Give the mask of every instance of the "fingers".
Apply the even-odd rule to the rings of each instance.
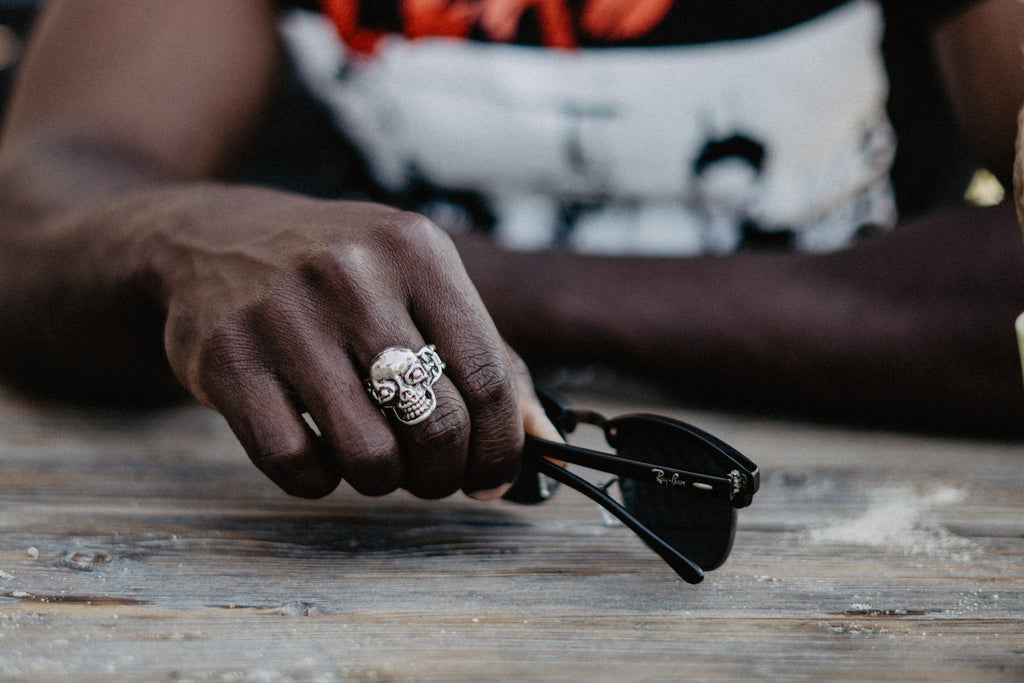
[[[485,499],[499,496],[518,474],[524,437],[519,407],[519,397],[516,370],[507,348],[490,319],[453,246],[447,236],[427,230],[427,238],[434,240],[430,251],[417,249],[410,251],[414,255],[432,254],[431,258],[414,259],[412,270],[419,275],[417,282],[409,291],[409,308],[413,321],[424,336],[435,344],[447,365],[445,374],[457,390],[467,412],[458,419],[468,421],[469,444],[462,487],[465,492]]]
[[[533,380],[525,363],[513,350],[508,349],[516,371],[516,376],[519,393],[519,405],[521,417],[525,433],[537,437],[556,442],[565,440],[548,418],[543,407],[534,390]]]
[[[317,358],[309,358],[303,365],[303,370],[290,372],[291,382],[320,431],[324,449],[335,468],[352,487],[365,495],[377,496],[392,492],[402,484],[404,468],[397,438],[382,414],[368,400],[362,383],[346,354],[339,347],[328,344],[322,346]]]
[[[463,491],[479,500],[490,500],[501,496],[518,476],[523,445],[523,431],[518,409],[518,392],[514,379],[510,375],[511,365],[506,356],[496,354],[490,358],[478,357],[472,359],[473,364],[463,370],[466,374],[455,379],[461,386],[470,416],[471,438]]]
[[[254,363],[251,354],[240,350],[246,347],[224,338],[209,345],[203,361],[205,393],[224,417],[253,463],[283,490],[292,495],[309,498],[323,497],[335,489],[340,481],[340,473],[302,418],[278,381],[258,363]]]
[[[294,383],[312,396],[308,400],[318,405],[345,478],[363,492],[388,489],[383,483],[375,487],[369,477],[361,477],[355,465],[362,459],[361,470],[368,471],[374,468],[366,459],[352,458],[350,436],[354,431],[365,434],[371,424],[389,428],[393,444],[390,454],[386,452],[378,429],[369,440],[377,445],[375,458],[378,471],[386,468],[378,463],[386,459],[400,465],[400,485],[421,498],[437,498],[449,495],[464,485],[471,430],[469,412],[459,387],[443,374],[438,378],[429,359],[418,354],[426,346],[422,334],[410,316],[407,292],[421,286],[408,282],[417,275],[407,256],[410,251],[423,248],[427,253],[423,260],[433,262],[429,244],[414,243],[410,236],[402,243],[388,231],[365,249],[328,251],[310,260],[306,268],[307,285],[323,299],[324,304],[343,314],[330,317],[321,334],[328,349],[309,355],[296,371]],[[343,348],[347,359],[334,360],[348,366],[354,375],[345,379],[345,386],[362,386],[371,376],[371,368],[377,355],[390,348],[386,374],[372,379],[382,383],[380,396],[383,406],[376,406],[365,390],[339,403],[335,397],[323,397],[333,390],[328,386],[319,386],[315,376],[325,373],[322,359],[332,357],[331,348]],[[372,410],[377,414],[371,419],[366,415],[357,424],[347,408],[350,403],[359,403],[359,413]],[[420,410],[429,405],[433,408],[418,422],[407,411]],[[378,408],[386,407],[393,418],[385,422]],[[426,281],[422,286],[433,287],[437,283]],[[310,339],[310,348],[319,342]]]
[[[336,248],[308,261],[306,281],[324,296],[324,305],[344,311],[335,321],[337,343],[346,348],[361,377],[367,377],[375,356],[387,347],[401,347],[416,353],[430,342],[446,365],[444,373],[431,388],[437,403],[425,420],[412,424],[389,420],[401,453],[403,473],[402,486],[424,498],[444,497],[461,488],[468,492],[492,490],[516,479],[523,439],[513,365],[504,345],[465,271],[453,244],[443,232],[421,217],[395,211],[378,224],[358,249]]]
[[[410,330],[399,338],[398,344],[369,328],[364,329],[364,342],[374,338],[379,341],[359,344],[359,349],[352,352],[359,367],[363,367],[372,392],[364,392],[361,401],[377,413],[377,420],[385,423],[393,435],[398,449],[396,457],[402,464],[401,486],[421,498],[438,498],[448,496],[463,485],[470,440],[470,423],[467,408],[458,389],[442,374],[436,353],[425,346],[410,322]],[[388,352],[378,361],[378,354],[370,355],[369,347]],[[395,319],[397,313],[384,319]]]
[[[540,401],[535,394],[532,377],[525,363],[513,349],[506,347],[514,372],[521,423],[526,434],[554,441],[562,441],[562,437],[548,418]],[[480,500],[493,500],[501,497],[511,488],[513,484],[506,484],[494,489],[471,492],[471,497]]]
[[[494,497],[517,476],[524,437],[516,366],[482,304],[447,236],[420,217],[394,212],[375,217],[356,240],[325,241],[298,255],[287,270],[227,320],[212,338],[204,340],[196,385],[189,388],[222,412],[254,463],[287,492],[306,497],[326,496],[342,478],[363,494],[382,495],[402,486],[421,498],[442,498],[460,489],[483,498]],[[421,421],[387,418],[364,388],[376,356],[389,346],[407,349],[410,364],[426,362],[416,356],[430,342],[446,366],[440,377],[427,368],[429,383],[410,377],[400,389],[419,393],[390,406],[398,416],[429,393],[433,408]],[[307,410],[321,434],[316,435],[300,416]]]

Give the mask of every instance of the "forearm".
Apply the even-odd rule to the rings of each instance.
[[[1024,95],[1024,75],[1022,71],[1021,44],[1024,39],[1024,6],[1016,0],[987,0],[974,3],[941,24],[933,34],[932,48],[952,106],[965,132],[972,143],[979,162],[996,175],[1005,186],[1010,187],[1012,173],[1014,121]]]
[[[0,209],[7,218],[0,227],[0,371],[10,380],[34,392],[88,402],[116,403],[161,402],[185,395],[168,364],[165,338],[172,292],[180,294],[187,287],[209,286],[212,298],[222,292],[208,275],[196,275],[197,264],[244,257],[246,238],[259,239],[261,225],[251,224],[253,234],[248,236],[244,218],[231,221],[262,203],[287,215],[281,192],[225,185],[215,181],[181,179],[114,149],[74,142],[43,142],[21,152],[7,147],[0,160]],[[179,321],[198,316],[206,308],[193,309],[179,297],[176,312]],[[289,202],[308,204],[314,201],[287,195]],[[259,263],[249,268],[254,278],[260,275]]]
[[[343,478],[358,491],[379,496],[401,486],[422,497],[439,498],[460,490],[487,498],[516,476],[525,425],[543,413],[537,401],[520,400],[517,387],[528,385],[471,286],[449,239],[421,217],[372,203],[323,201],[263,188],[216,184],[240,157],[272,94],[280,56],[274,2],[243,0],[151,2],[53,0],[26,56],[0,144],[0,369],[30,388],[59,396],[134,403],[181,393],[175,381],[204,404],[221,413],[254,463],[288,493],[311,497],[327,495]],[[429,389],[436,402],[415,425],[393,424],[365,393],[364,380],[381,350],[394,345],[415,349],[435,343],[447,366]],[[404,381],[420,380],[413,366]]]
[[[129,3],[112,0],[77,2],[47,2],[20,67],[20,78],[4,117],[0,150],[0,361],[3,371],[36,388],[95,399],[152,397],[178,392],[163,357],[162,304],[150,253],[155,235],[172,233],[185,205],[186,187],[199,187],[228,170],[237,159],[274,89],[279,55],[272,3],[237,0],[219,2]]]
[[[7,378],[33,391],[72,399],[115,403],[167,399],[183,392],[172,376],[163,353],[163,306],[159,284],[154,275],[149,251],[154,235],[173,228],[172,194],[157,171],[110,151],[54,141],[23,150],[5,149],[0,168],[0,206],[6,218],[0,231],[0,369]]]
[[[724,257],[684,259],[593,258],[566,254],[511,254],[463,244],[468,266],[501,330],[528,360],[601,361],[657,378],[690,396],[733,405],[768,405],[830,416],[937,427],[1001,430],[1020,429],[1021,392],[1011,330],[1013,316],[1024,309],[1024,250],[1009,206],[994,210],[960,213],[903,226],[897,232],[832,255],[740,254]]]

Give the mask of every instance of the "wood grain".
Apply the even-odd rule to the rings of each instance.
[[[1024,680],[1024,445],[882,433],[690,411],[670,404],[638,405],[632,400],[577,396],[573,400],[613,414],[642,408],[684,417],[734,444],[763,466],[763,483],[752,507],[741,512],[735,548],[728,562],[697,587],[682,582],[622,526],[607,526],[595,506],[568,489],[540,507],[475,502],[461,496],[430,503],[399,494],[371,500],[344,489],[319,502],[287,498],[251,466],[217,415],[194,407],[148,415],[85,412],[39,406],[0,394],[0,680],[37,681],[422,681],[767,679],[888,680]]]

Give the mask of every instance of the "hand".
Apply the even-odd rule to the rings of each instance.
[[[527,373],[501,340],[447,236],[424,218],[374,204],[318,201],[264,190],[216,188],[197,200],[174,231],[162,230],[154,255],[167,297],[166,351],[177,378],[202,402],[222,413],[255,465],[286,491],[306,498],[327,495],[343,478],[364,495],[381,495],[402,487],[423,498],[444,497],[459,489],[484,498],[496,497],[517,474],[524,432],[516,384],[529,386]],[[417,350],[431,342],[448,367],[434,386],[438,406],[425,421],[412,425],[387,420],[366,392],[365,383],[373,357],[390,345]],[[300,416],[307,411],[323,436],[318,437]],[[540,410],[535,400],[524,404],[527,416]]]

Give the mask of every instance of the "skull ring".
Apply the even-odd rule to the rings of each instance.
[[[418,352],[404,347],[389,347],[376,356],[370,365],[370,378],[366,385],[369,393],[385,412],[389,412],[404,424],[411,425],[425,420],[436,408],[436,398],[432,385],[440,378],[445,365],[437,353],[434,345],[427,345]]]

